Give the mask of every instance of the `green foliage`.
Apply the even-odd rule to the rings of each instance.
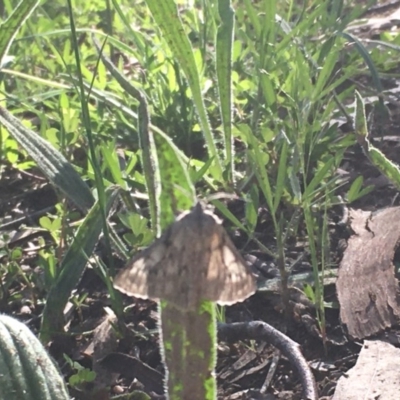
[[[27,19],[37,6],[39,4],[39,0],[22,0],[13,11],[6,21],[2,22],[0,25],[0,30],[2,34],[0,41],[0,70],[7,54],[9,49],[18,31]]]
[[[5,109],[0,106],[0,122],[8,131],[28,153],[46,176],[55,186],[59,188],[68,196],[80,207],[85,210],[93,204],[93,198],[87,186],[76,171],[63,155],[46,141],[33,131],[26,128],[21,122]]]
[[[362,176],[359,176],[354,180],[349,189],[347,193],[347,200],[350,204],[351,203],[371,192],[374,188],[375,187],[371,185],[363,188],[363,184],[364,180]]]
[[[42,281],[25,273],[18,264],[22,251],[18,248],[1,250],[7,257],[2,266],[2,301],[9,301],[9,290],[18,280],[40,289],[42,302],[46,296],[41,332],[43,342],[63,330],[63,308],[76,287],[101,233],[105,236],[106,250],[111,261],[111,245],[126,256],[126,242],[136,249],[146,245],[173,220],[175,212],[190,208],[196,196],[203,197],[217,191],[234,192],[244,199],[244,215],[234,215],[222,201],[212,201],[218,211],[262,251],[275,258],[281,272],[283,290],[287,285],[285,250],[290,239],[306,232],[314,274],[314,288],[305,289],[317,306],[322,331],[324,322],[323,284],[319,274],[329,263],[326,213],[337,201],[337,190],[341,184],[337,171],[346,150],[358,141],[368,156],[394,183],[399,184],[398,168],[369,143],[361,97],[357,96],[356,129],[354,134],[343,135],[335,121],[343,117],[350,121],[348,102],[354,94],[353,80],[361,73],[371,75],[374,91],[382,93],[381,74],[396,65],[400,43],[399,34],[385,33],[372,51],[345,30],[361,13],[361,7],[345,9],[343,3],[328,0],[303,2],[209,0],[192,2],[194,6],[185,8],[180,1],[139,1],[113,0],[106,11],[102,0],[87,2],[42,2],[23,0],[15,9],[7,2],[7,18],[0,26],[0,163],[28,173],[35,167],[60,191],[56,215],[42,216],[38,224],[54,239],[51,247],[40,250],[38,264],[44,274]],[[120,315],[121,301],[112,288],[113,265],[98,264],[98,271],[109,291],[115,311]],[[363,177],[358,177],[348,189],[346,201],[350,203],[369,193],[372,187],[363,187]],[[276,242],[270,247],[259,234],[260,219],[259,210],[266,207],[268,211],[268,236]],[[121,241],[109,222],[117,196],[123,206],[112,218],[112,223],[130,228]],[[70,206],[59,206],[66,199],[70,200],[84,213],[78,216],[71,213]],[[79,376],[72,384],[78,384],[88,378]],[[59,258],[63,246],[67,246],[66,254]]]
[[[42,341],[46,343],[51,339],[54,334],[63,331],[64,322],[63,311],[72,292],[78,283],[82,275],[87,262],[88,255],[91,255],[98,240],[102,227],[102,210],[98,200],[89,212],[76,233],[75,238],[64,257],[59,268],[58,274],[48,294],[45,308],[43,312],[42,322],[40,336]],[[111,186],[106,192],[106,214],[108,214],[118,194],[119,189]]]
[[[67,362],[74,373],[69,377],[68,382],[71,387],[78,388],[83,385],[94,381],[96,377],[96,373],[84,367],[78,363],[74,361],[66,355],[64,353],[64,358]]]

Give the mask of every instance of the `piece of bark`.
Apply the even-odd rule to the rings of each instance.
[[[332,400],[357,400],[361,399],[368,400],[373,400],[377,399],[386,400],[396,400],[399,398],[400,386],[400,350],[389,344],[381,341],[368,341],[366,340],[359,356],[357,363],[353,368],[349,370],[346,376],[342,376],[339,380]]]
[[[355,338],[362,339],[375,334],[399,322],[400,318],[400,293],[397,279],[395,278],[393,260],[395,250],[400,240],[400,207],[391,207],[373,214],[360,210],[351,210],[350,216],[351,220],[351,225],[354,235],[350,238],[340,266],[336,286],[338,298],[340,305],[340,316],[342,323],[346,325],[349,335]]]

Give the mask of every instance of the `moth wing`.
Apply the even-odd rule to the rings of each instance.
[[[253,294],[256,290],[255,280],[251,270],[232,242],[222,226],[218,226],[218,230],[214,234],[212,239],[213,247],[210,258],[207,276],[207,292],[204,297],[209,300],[215,301],[219,304],[224,305],[230,305],[244,300]]]
[[[149,292],[149,279],[152,275],[152,271],[156,270],[166,255],[167,251],[167,246],[163,237],[161,237],[155,241],[152,245],[135,256],[130,260],[125,268],[118,273],[114,279],[114,287],[127,295],[145,299],[150,298],[155,299],[151,289]]]

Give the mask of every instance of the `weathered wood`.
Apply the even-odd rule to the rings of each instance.
[[[400,207],[391,207],[373,214],[360,210],[352,210],[350,215],[352,228],[354,235],[350,238],[340,266],[336,286],[338,298],[340,305],[340,316],[342,323],[346,325],[348,332],[352,337],[361,339],[375,334],[399,322],[400,318],[400,293],[398,283],[394,273],[393,256],[400,239]]]

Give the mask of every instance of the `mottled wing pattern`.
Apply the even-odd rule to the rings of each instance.
[[[229,305],[244,300],[256,291],[256,284],[250,268],[240,254],[221,225],[216,225],[214,234],[212,236],[211,246],[212,250],[208,266],[207,279],[205,298],[215,301],[222,305]]]
[[[168,241],[168,246],[162,261],[156,270],[150,271],[149,284],[149,292],[153,293],[157,293],[158,297],[174,303],[178,307],[182,309],[195,309],[198,305],[200,300],[204,299],[203,292],[203,288],[206,283],[206,276],[210,254],[208,242],[209,225],[215,223],[213,219],[208,218],[203,218],[203,214],[199,215],[195,213],[186,213],[178,217],[177,221],[171,226]]]
[[[157,271],[162,262],[167,250],[167,245],[165,241],[164,235],[163,235],[146,249],[142,251],[131,259],[123,270],[118,273],[114,279],[114,287],[128,295],[146,299],[146,298],[157,299],[151,291],[149,291],[149,279],[151,275],[151,271]]]
[[[171,234],[166,251],[162,260],[159,264],[151,266],[149,273],[149,292],[153,298],[157,297],[171,302],[179,306],[183,301],[182,287],[187,281],[187,274],[182,269],[182,253],[183,249],[175,243],[173,232],[174,229],[171,229]],[[183,304],[181,308],[186,308]],[[174,228],[175,224],[171,227]]]
[[[116,277],[114,281],[114,286],[128,295],[156,300],[163,299],[171,302],[183,309],[195,309],[201,300],[209,300],[228,305],[245,299],[255,292],[256,287],[253,276],[249,268],[231,241],[221,224],[220,220],[211,212],[203,209],[201,205],[197,205],[189,212],[182,213],[160,238],[155,241],[151,246],[134,257],[128,264]]]

